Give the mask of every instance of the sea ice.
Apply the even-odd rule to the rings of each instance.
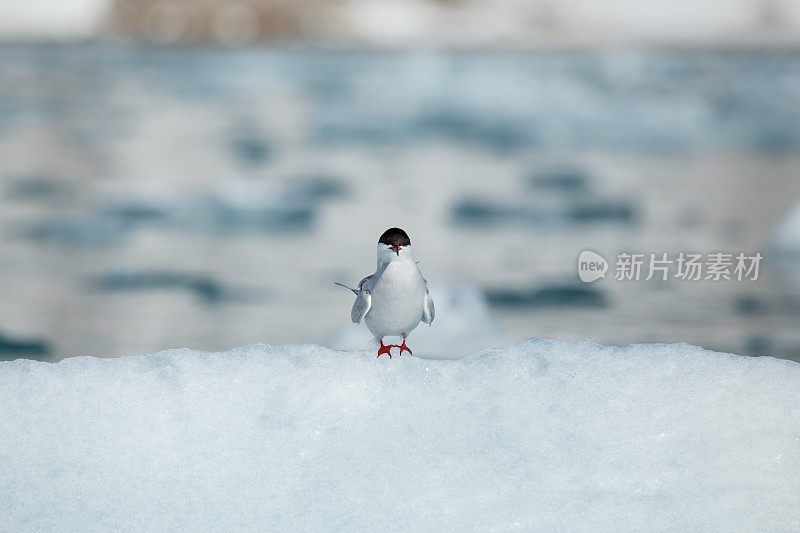
[[[589,341],[566,342],[531,339],[518,344],[486,351],[458,360],[429,360],[408,356],[376,359],[373,351],[343,352],[317,346],[250,346],[218,354],[181,349],[116,359],[72,357],[55,364],[24,360],[0,363],[0,517],[6,530],[334,530],[632,530],[715,531],[792,530],[800,523],[800,402],[800,364],[768,357],[750,358],[711,352],[684,344],[605,347]]]

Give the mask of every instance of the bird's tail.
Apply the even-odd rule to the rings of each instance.
[[[334,282],[334,284],[345,288],[351,291],[355,294],[358,295],[359,293],[359,291],[343,284],[338,282]]]

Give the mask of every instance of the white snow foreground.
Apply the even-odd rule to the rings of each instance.
[[[534,339],[453,361],[424,360],[408,356],[376,359],[373,352],[340,352],[316,346],[251,346],[217,354],[184,349],[118,359],[72,358],[53,364],[20,360],[0,364],[0,520],[8,530],[184,529],[416,530],[520,529],[615,530],[792,530],[800,523],[800,365],[788,361],[718,354],[687,345],[637,345],[626,348],[604,347],[589,341],[572,343]]]

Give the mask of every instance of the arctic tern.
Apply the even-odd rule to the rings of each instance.
[[[391,358],[391,348],[396,347],[400,349],[400,356],[404,351],[413,354],[406,344],[406,337],[416,328],[420,321],[430,325],[434,319],[435,313],[434,303],[427,288],[427,284],[413,258],[411,242],[405,231],[399,228],[390,228],[380,236],[377,247],[377,268],[374,274],[366,277],[359,282],[357,290],[337,282],[357,295],[351,311],[351,320],[358,325],[364,320],[369,330],[380,344],[377,355],[387,354]],[[387,336],[401,336],[403,340],[401,345],[383,345],[383,338]]]

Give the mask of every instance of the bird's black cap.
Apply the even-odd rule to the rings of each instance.
[[[389,245],[408,246],[412,245],[410,239],[404,230],[395,227],[387,230],[380,236],[379,243]]]

